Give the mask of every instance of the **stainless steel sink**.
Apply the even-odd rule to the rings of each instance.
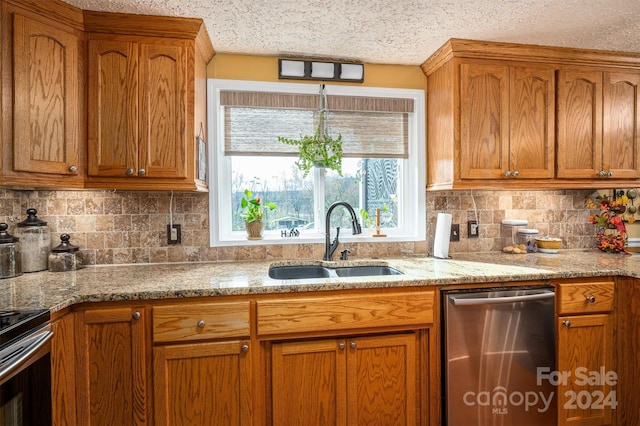
[[[283,265],[281,266],[271,266],[268,273],[270,278],[286,280],[289,279],[307,279],[318,278],[341,277],[357,277],[372,276],[395,275],[400,275],[403,273],[389,266],[373,265],[364,265],[333,267],[328,267],[320,265]]]
[[[351,277],[370,276],[393,275],[402,275],[402,272],[398,271],[398,270],[388,266],[352,266],[348,267],[339,267],[334,269],[338,277]]]
[[[318,265],[288,265],[284,266],[273,266],[269,268],[269,277],[275,279],[298,279],[321,278],[336,276],[331,269]]]

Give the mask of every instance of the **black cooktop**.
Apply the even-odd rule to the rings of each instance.
[[[50,320],[50,310],[0,310],[0,347],[22,335],[39,328]]]

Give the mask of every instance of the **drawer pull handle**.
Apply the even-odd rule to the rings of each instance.
[[[586,301],[590,303],[595,303],[596,299],[594,296],[588,296],[587,298],[586,296]]]
[[[248,352],[249,348],[250,347],[246,344],[243,344],[241,348],[242,352]]]
[[[571,322],[568,320],[563,321],[562,323],[565,327],[569,327],[571,326]]]
[[[355,341],[352,341],[350,344],[351,349],[356,349],[356,345],[357,346]]]
[[[346,345],[344,344],[346,343],[339,343],[338,347],[340,351],[341,350],[344,350]]]
[[[198,320],[197,327],[202,328],[204,328],[205,324],[205,321],[204,320],[200,320],[199,322]]]
[[[136,311],[132,313],[132,317],[135,321],[136,320],[140,319],[141,315],[142,314],[138,311]]]

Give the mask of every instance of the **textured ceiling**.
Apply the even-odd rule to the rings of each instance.
[[[203,18],[215,49],[219,53],[236,53],[273,56],[294,55],[353,60],[371,63],[420,64],[450,37],[534,44],[640,52],[640,0],[294,0],[63,0],[68,3],[89,10]]]

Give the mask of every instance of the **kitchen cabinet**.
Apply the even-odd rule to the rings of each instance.
[[[638,134],[640,119],[640,100],[638,90],[640,86],[640,72],[631,70],[609,71],[598,68],[585,67],[558,70],[558,178],[596,179],[636,179],[640,177],[640,138]]]
[[[553,67],[529,64],[514,66],[504,62],[490,62],[465,60],[460,62],[460,160],[459,179],[546,179],[554,177],[554,72]]]
[[[159,306],[153,308],[154,362],[154,399],[155,425],[204,425],[239,426],[252,424],[252,386],[251,351],[249,316],[249,302],[230,302],[226,303],[206,303]]]
[[[280,425],[313,424],[339,425],[350,424],[427,424],[438,415],[431,411],[427,382],[434,372],[429,370],[429,364],[432,360],[429,348],[435,348],[431,327],[434,321],[434,290],[417,292],[397,291],[378,293],[284,297],[257,301],[257,335],[271,343],[269,352],[271,368],[269,382],[271,423]]]
[[[613,360],[613,333],[614,283],[610,281],[600,282],[582,282],[560,283],[557,287],[557,335],[558,347],[557,370],[564,379],[559,381],[557,390],[558,416],[558,425],[612,425],[612,409],[617,409],[617,398],[615,389],[618,379]]]
[[[88,166],[87,187],[105,187],[127,189],[161,189],[206,190],[206,184],[199,173],[197,159],[201,153],[195,136],[206,134],[206,66],[213,56],[213,50],[201,20],[85,12],[85,28],[88,32],[88,85],[90,94],[88,104]]]
[[[83,148],[85,138],[84,125],[84,38],[81,11],[68,5],[53,6],[24,1],[24,9],[2,1],[2,44],[3,48],[2,103],[2,174],[0,182],[11,186],[82,188],[84,183]]]
[[[52,423],[54,425],[76,425],[76,398],[75,394],[76,382],[76,377],[74,317],[72,313],[68,313],[51,323],[51,330],[54,336],[51,345],[51,361]]]
[[[635,187],[640,176],[640,148],[638,139],[640,66],[636,54],[520,44],[451,39],[420,66],[427,77],[427,190],[460,189],[497,189],[588,188]]]
[[[76,353],[77,367],[76,371],[77,385],[76,393],[77,415],[77,424],[84,425],[102,424],[117,425],[143,425],[152,423],[149,412],[150,406],[148,399],[150,375],[148,349],[150,345],[147,329],[147,307],[105,307],[76,311]]]
[[[416,425],[416,398],[417,394],[416,355],[417,338],[414,333],[395,334],[364,337],[314,340],[277,343],[272,346],[272,378],[273,424],[284,425],[316,424],[329,425],[385,424]]]

